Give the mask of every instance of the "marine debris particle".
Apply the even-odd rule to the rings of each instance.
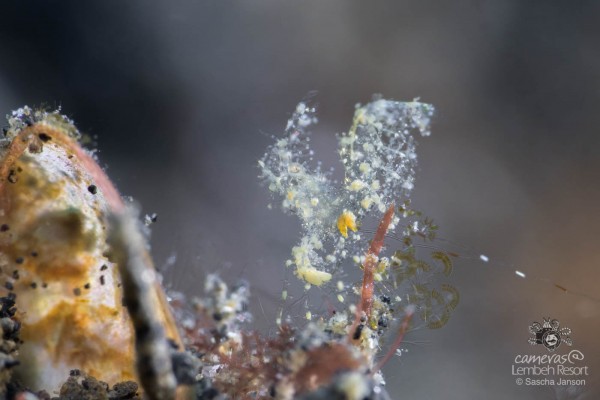
[[[46,391],[40,391],[35,395],[32,393],[23,391],[15,396],[15,400],[117,400],[142,399],[138,390],[138,384],[132,381],[126,381],[115,383],[112,387],[107,383],[90,376],[79,370],[75,369],[70,371],[69,376],[56,393],[52,396]]]
[[[363,106],[357,106],[352,124],[348,132],[339,136],[339,153],[346,177],[340,185],[334,184],[329,173],[323,172],[318,164],[313,167],[311,161],[313,153],[309,145],[310,139],[307,129],[316,122],[315,109],[303,102],[299,104],[287,124],[284,137],[276,139],[259,162],[261,177],[271,192],[281,197],[283,210],[294,214],[301,220],[303,232],[299,244],[292,249],[292,257],[287,264],[295,266],[295,274],[310,285],[320,286],[331,280],[333,267],[345,260],[363,256],[368,244],[367,239],[359,233],[361,222],[367,215],[380,218],[390,205],[408,195],[413,187],[416,162],[416,147],[415,132],[425,137],[430,134],[430,119],[434,111],[433,106],[415,101],[411,102],[400,102],[381,99],[377,99]],[[393,232],[399,220],[396,216],[390,226],[389,231]]]
[[[2,333],[0,340],[0,398],[5,398],[7,394],[7,385],[11,380],[14,367],[19,366],[18,354],[18,350],[20,342],[20,324],[15,318],[16,311],[14,295],[5,297],[0,297],[0,326]]]

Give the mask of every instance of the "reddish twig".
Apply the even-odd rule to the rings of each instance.
[[[367,252],[365,261],[363,267],[364,270],[360,303],[357,309],[356,318],[352,327],[349,333],[351,338],[353,338],[363,316],[363,311],[368,321],[370,316],[373,303],[374,283],[374,274],[379,254],[383,247],[385,236],[394,216],[394,203],[386,211],[380,222],[374,237]]]
[[[383,246],[386,233],[392,221],[394,213],[394,205],[392,204],[387,210],[379,224],[374,238],[369,247],[363,268],[364,268],[360,306],[358,312],[365,312],[367,318],[370,317],[373,301],[374,283],[374,273],[379,254]]]

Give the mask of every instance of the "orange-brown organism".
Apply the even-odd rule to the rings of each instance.
[[[79,133],[68,119],[56,112],[35,111],[26,107],[13,113],[0,148],[0,284],[6,291],[15,293],[19,318],[22,323],[20,357],[21,365],[17,371],[19,378],[31,389],[56,390],[69,374],[69,370],[76,368],[110,384],[123,380],[136,380],[134,334],[129,316],[122,302],[123,295],[117,266],[108,257],[106,216],[111,213],[124,211],[124,204],[117,191],[91,155],[78,144]],[[157,283],[152,298],[158,319],[162,322],[167,337],[181,342],[161,290]]]

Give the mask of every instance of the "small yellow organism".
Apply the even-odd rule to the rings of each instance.
[[[301,246],[297,246],[292,249],[292,253],[294,258],[294,264],[296,264],[296,275],[310,285],[320,286],[324,283],[328,282],[332,277],[330,273],[316,269],[311,263],[308,254],[308,250],[306,245]]]
[[[332,278],[332,274],[324,271],[321,271],[311,266],[312,267],[307,267],[297,268],[296,272],[298,277],[299,277],[308,283],[315,286],[320,286],[324,283],[328,282]]]
[[[356,218],[355,214],[348,210],[344,210],[344,211],[340,216],[337,221],[337,225],[338,229],[344,238],[348,238],[348,229],[352,230],[353,232],[357,232]]]

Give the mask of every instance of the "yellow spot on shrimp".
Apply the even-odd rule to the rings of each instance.
[[[345,210],[340,216],[337,221],[337,225],[338,229],[344,238],[348,238],[348,229],[352,230],[353,232],[357,232],[356,220],[356,216],[350,211]]]

